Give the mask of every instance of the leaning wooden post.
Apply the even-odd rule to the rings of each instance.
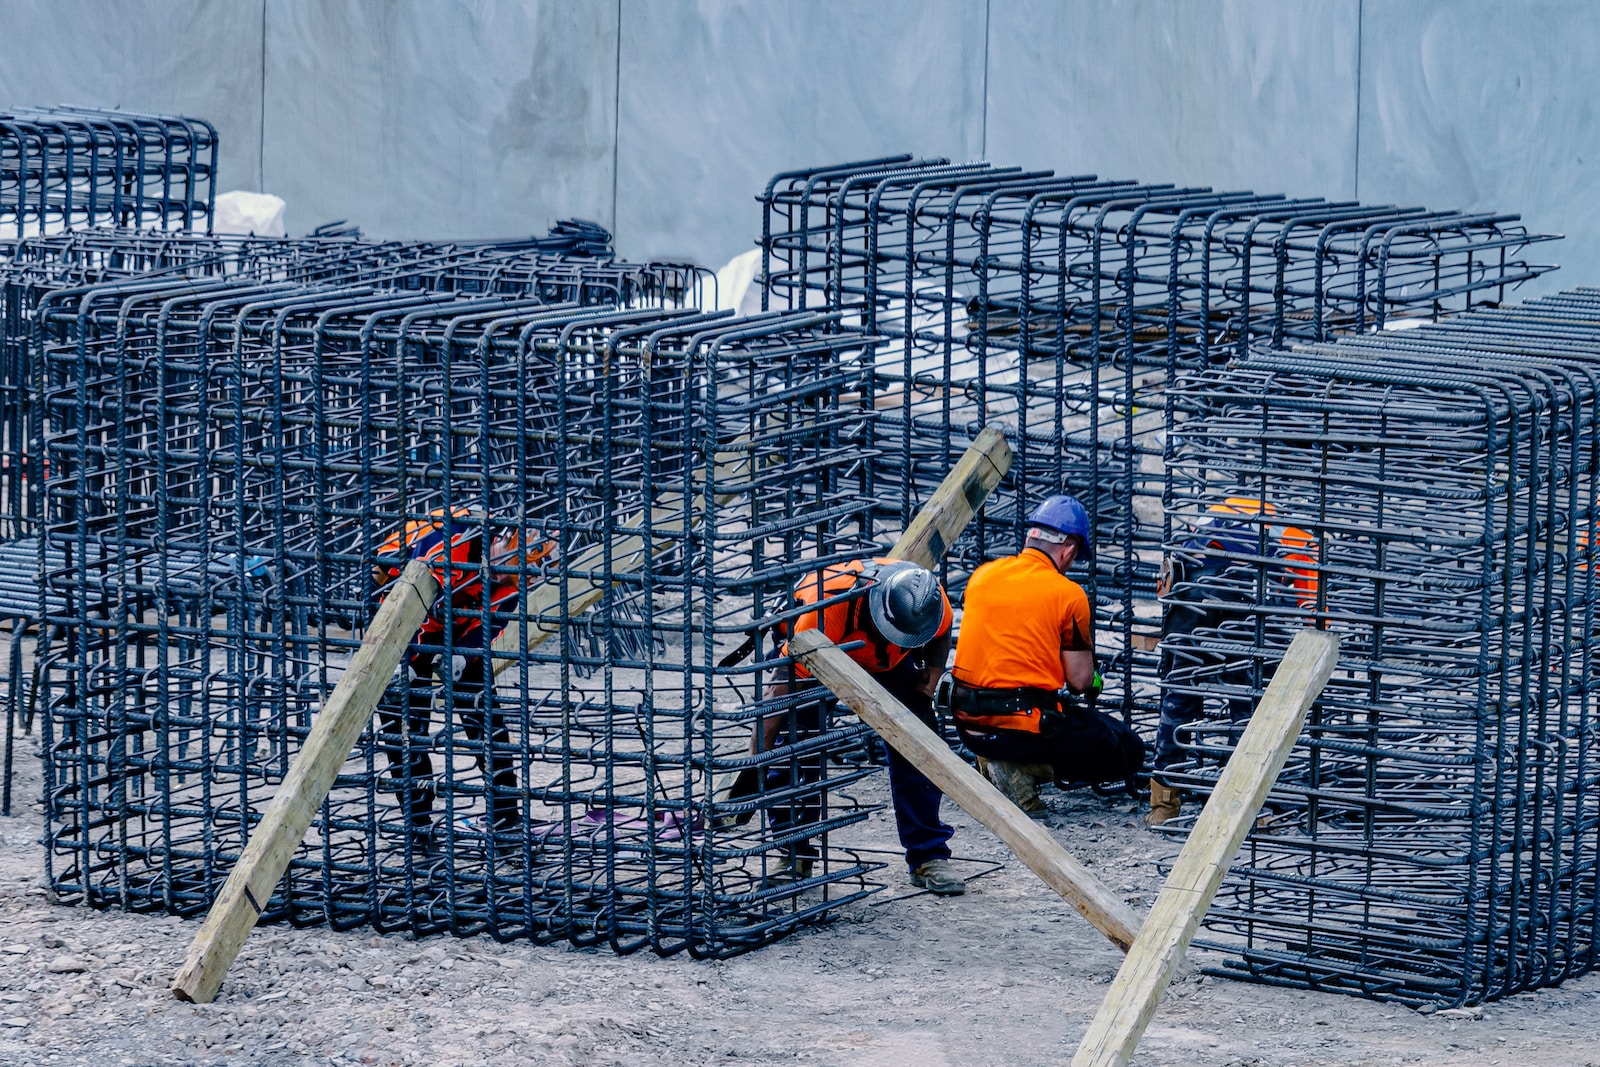
[[[951,751],[949,746],[818,630],[802,631],[789,641],[789,650],[809,672],[954,801],[1008,845],[1024,863],[1124,952],[1133,944],[1140,922],[1128,906],[1091,872],[1067,853],[1045,829],[1029,818],[986,779]]]
[[[1338,658],[1339,638],[1325,631],[1302,631],[1293,641],[1196,822],[1132,948],[1116,976],[1073,1059],[1073,1067],[1120,1067],[1127,1064],[1220,886],[1221,880],[1259,811],[1299,735],[1309,709],[1331,675]]]
[[[891,558],[911,561],[929,569],[936,568],[950,545],[957,539],[991,492],[1010,468],[1013,454],[1002,432],[992,427],[985,427],[915,516],[887,555]]]
[[[214,998],[226,972],[245,941],[367,723],[412,638],[440,590],[424,562],[412,560],[383,600],[368,632],[315,719],[311,731],[198,932],[170,989],[178,999],[205,1004]]]

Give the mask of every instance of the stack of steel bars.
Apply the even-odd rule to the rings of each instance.
[[[1177,734],[1189,757],[1173,775],[1177,784],[1204,794],[1239,737],[1229,701],[1253,701],[1298,627],[1315,624],[1342,635],[1341,662],[1208,917],[1203,943],[1230,954],[1222,972],[1269,982],[1334,989],[1413,1004],[1466,1005],[1560,982],[1600,964],[1600,724],[1596,718],[1596,525],[1600,517],[1600,290],[1581,289],[1507,308],[1463,313],[1439,324],[1281,351],[1259,349],[1226,367],[1184,372],[1168,400],[1183,422],[1167,453],[1172,552],[1210,561],[1174,599],[1202,606],[1204,624],[1166,638],[1175,663],[1166,687],[1204,699],[1210,717]]]
[[[1532,246],[1551,237],[1529,233],[1515,215],[1402,208],[1110,180],[901,156],[779,174],[761,195],[764,307],[844,310],[885,341],[875,345],[872,392],[882,414],[874,491],[897,520],[905,521],[983,424],[1003,423],[1013,435],[1018,461],[970,535],[951,552],[949,577],[955,590],[982,559],[1020,547],[1022,517],[1047,494],[1066,491],[1082,497],[1089,509],[1098,565],[1089,576],[1110,703],[1148,729],[1157,703],[1155,648],[1161,624],[1154,586],[1164,537],[1162,452],[1174,426],[1162,396],[1178,370],[1224,362],[1252,344],[1310,341],[1501,303],[1509,290],[1551,268],[1529,261]]]
[[[268,919],[548,939],[723,956],[760,945],[869,892],[870,863],[830,839],[867,813],[844,789],[861,775],[862,726],[787,681],[789,666],[765,641],[733,653],[795,612],[788,592],[804,570],[876,550],[862,470],[870,460],[870,411],[862,406],[866,337],[827,312],[798,312],[741,319],[668,305],[701,296],[697,271],[617,266],[609,304],[581,307],[585,287],[556,287],[535,258],[506,263],[488,255],[300,281],[242,271],[218,277],[141,277],[49,295],[36,303],[44,407],[41,698],[46,710],[49,879],[64,900],[193,914],[205,911],[331,690],[377,600],[372,575],[405,562],[393,535],[449,523],[482,545],[521,544],[510,556],[481,551],[450,580],[514,590],[510,600],[439,600],[433,643],[416,645],[265,913]],[[492,660],[497,684],[483,684],[482,636],[510,627],[557,638]],[[774,877],[791,857],[816,857],[808,879]],[[753,773],[756,789],[730,789],[743,770]]]
[[[560,222],[544,237],[469,243],[361,241],[351,236],[269,239],[99,228],[0,244],[0,566],[0,616],[11,628],[11,643],[0,673],[7,709],[4,787],[0,810],[9,811],[13,737],[18,721],[31,728],[34,705],[29,632],[39,618],[40,542],[38,538],[40,450],[35,351],[48,340],[62,344],[80,336],[77,315],[103,314],[119,301],[171,301],[173,306],[217,289],[243,285],[282,286],[361,280],[375,288],[422,292],[496,294],[555,303],[634,307],[672,306],[715,299],[710,272],[679,264],[625,264],[610,260],[610,234],[592,223]]]
[[[218,143],[216,129],[204,120],[115,110],[62,107],[0,111],[0,237],[24,237],[97,226],[209,232],[213,216]]]

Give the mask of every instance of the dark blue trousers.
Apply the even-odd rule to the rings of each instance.
[[[909,867],[913,869],[933,859],[950,858],[948,844],[954,829],[940,820],[941,790],[891,748],[888,756],[891,797],[899,837]],[[938,730],[931,698],[918,690],[919,673],[908,656],[896,669],[873,677],[930,728]],[[769,823],[775,833],[785,834],[820,821],[820,802],[814,794],[787,804],[778,804],[768,809]],[[768,767],[766,775],[767,788],[774,790],[821,779],[821,761],[818,755],[808,755]],[[778,737],[774,748],[781,748],[787,741],[813,736],[821,730],[823,716],[820,702],[797,707],[792,730]],[[803,839],[792,848],[796,856],[815,857],[815,845]]]
[[[904,850],[908,867],[914,869],[933,859],[948,859],[951,854],[948,844],[954,830],[940,819],[941,791],[914,766],[890,747],[888,757],[891,796],[899,840]],[[890,693],[935,732],[939,732],[931,697],[920,692],[917,685],[921,672],[913,667],[909,655],[898,668],[875,677]]]

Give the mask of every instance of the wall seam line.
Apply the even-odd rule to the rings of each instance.
[[[980,159],[987,159],[987,124],[989,95],[990,31],[992,12],[992,0],[985,0],[985,23],[981,110]]]
[[[265,117],[267,108],[266,93],[267,14],[268,0],[261,0],[261,41],[260,45],[258,99],[259,106],[258,123],[258,170],[256,188],[258,192],[266,193],[264,177],[265,155]]]
[[[1361,120],[1362,78],[1364,0],[1357,0],[1357,44],[1355,121],[1354,174],[1354,187],[1351,199],[1359,200],[1359,184],[1361,153]]]
[[[620,150],[620,111],[621,105],[620,82],[620,71],[622,24],[622,0],[616,0],[616,43],[614,61],[613,143],[613,174],[610,228],[615,242],[617,227]]]

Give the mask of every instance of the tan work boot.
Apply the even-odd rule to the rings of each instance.
[[[909,878],[913,886],[925,889],[934,895],[945,896],[962,895],[966,892],[964,880],[952,870],[947,859],[933,859],[910,871]]]
[[[1150,779],[1151,806],[1145,820],[1146,827],[1157,827],[1172,819],[1177,818],[1181,812],[1182,795],[1179,790],[1165,785],[1155,778]]]
[[[767,874],[762,883],[762,889],[771,889],[806,881],[812,877],[814,861],[812,857],[802,856],[792,856],[779,867]]]
[[[1048,813],[1047,807],[1038,795],[1036,778],[1032,772],[1036,766],[997,760],[988,760],[985,770],[988,778],[1001,792],[1024,812],[1036,818]]]

